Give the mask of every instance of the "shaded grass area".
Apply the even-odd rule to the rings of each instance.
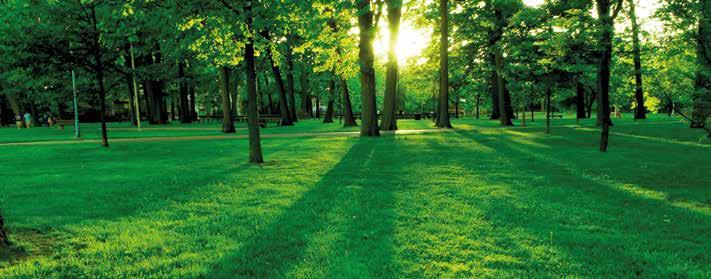
[[[454,133],[363,138],[316,138],[264,139],[267,163],[261,167],[246,164],[246,140],[133,143],[118,143],[106,150],[90,145],[19,147],[0,147],[2,205],[15,242],[25,251],[24,255],[0,262],[0,277],[278,277],[301,278],[365,277],[384,278],[411,277],[672,277],[705,278],[710,277],[711,193],[708,182],[711,171],[711,150],[706,142],[693,141],[696,130],[677,130],[678,123],[618,126],[614,129],[642,137],[612,136],[610,153],[597,152],[598,133],[573,127],[557,127],[550,136],[542,133],[542,128],[461,130]]]

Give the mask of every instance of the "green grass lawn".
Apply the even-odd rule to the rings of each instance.
[[[609,153],[597,152],[599,133],[590,119],[575,126],[575,119],[554,120],[553,135],[544,135],[540,116],[527,128],[500,129],[494,121],[465,119],[453,121],[460,129],[452,133],[388,136],[377,138],[324,137],[262,139],[267,162],[262,166],[247,165],[247,141],[240,139],[160,142],[115,143],[107,150],[92,144],[48,146],[0,146],[0,204],[18,249],[0,251],[0,277],[18,278],[175,277],[403,278],[494,277],[576,277],[711,278],[711,142],[701,131],[688,129],[686,123],[660,116],[638,123],[625,119],[615,122]],[[323,125],[315,121],[302,121],[295,127],[264,129],[265,133],[285,133],[347,131],[336,124]],[[154,131],[116,131],[113,136],[140,137],[149,132],[159,136],[201,135],[220,131],[192,130],[185,134],[158,129]],[[72,139],[67,135],[30,129],[33,140]],[[429,121],[400,121],[401,129],[432,128]],[[0,129],[4,141],[9,137],[18,130]]]

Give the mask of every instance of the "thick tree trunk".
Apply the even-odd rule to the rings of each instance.
[[[440,74],[439,97],[439,110],[438,108],[436,127],[441,128],[452,128],[452,127],[449,117],[449,82],[448,59],[448,49],[449,43],[448,39],[449,35],[448,21],[449,11],[448,0],[440,0]]]
[[[705,128],[707,119],[711,114],[711,0],[700,0],[701,12],[698,29],[697,38],[697,57],[698,69],[696,75],[693,111],[691,128]]]
[[[235,74],[234,76],[235,76],[233,84],[234,84],[233,90],[231,90],[230,102],[231,106],[231,113],[236,116],[236,115],[240,115],[241,101],[239,92],[240,90],[240,84],[239,74]]]
[[[642,76],[641,55],[639,37],[639,26],[637,22],[635,3],[635,0],[629,0],[629,14],[631,21],[633,36],[633,50],[635,74],[635,94],[636,106],[634,119],[646,119],[646,112],[643,87]]]
[[[180,113],[180,117],[181,123],[192,123],[193,119],[192,118],[191,111],[189,108],[190,105],[188,99],[189,94],[188,85],[185,74],[185,60],[180,60],[178,64],[178,77],[180,81],[179,83]]]
[[[388,10],[388,23],[390,36],[389,41],[388,62],[386,76],[386,83],[382,117],[381,126],[381,130],[397,130],[397,118],[396,114],[397,106],[397,95],[399,78],[398,67],[398,59],[396,53],[396,47],[398,39],[402,4],[402,0],[387,0]]]
[[[230,99],[230,90],[229,86],[230,82],[229,73],[229,68],[223,66],[220,70],[220,90],[222,101],[222,110],[223,114],[222,133],[236,133],[235,128],[232,119]]]
[[[358,12],[359,10],[358,20],[360,32],[359,50],[361,93],[361,108],[362,122],[360,136],[379,136],[378,118],[376,109],[375,86],[375,75],[373,42],[375,37],[374,14],[371,8],[371,0],[358,0]]]
[[[498,75],[496,74],[496,70],[493,70],[490,77],[489,84],[489,93],[491,97],[492,103],[490,118],[492,120],[500,118],[499,101],[498,92]],[[491,60],[491,64],[493,65],[497,64],[495,62],[494,55],[491,55],[492,59]]]
[[[197,116],[196,101],[195,87],[194,83],[190,82],[188,89],[190,98],[189,103],[189,109],[191,120],[195,121],[197,120]]]
[[[324,117],[323,123],[333,123],[334,106],[335,98],[336,84],[335,80],[332,79],[330,82],[329,91],[329,96],[326,113]]]
[[[601,37],[600,44],[602,48],[598,71],[598,84],[600,96],[599,115],[602,128],[600,143],[600,152],[606,152],[608,148],[609,136],[609,131],[612,124],[610,117],[609,92],[610,84],[610,68],[612,52],[613,47],[612,42],[614,34],[614,19],[611,15],[611,0],[597,0],[598,19],[600,22],[600,29]]]
[[[505,113],[500,113],[499,117],[500,125],[503,126],[513,126],[510,116],[508,112],[507,105],[506,87],[505,82],[501,74],[497,74],[497,86],[499,111]],[[504,63],[503,58],[503,53],[498,49],[496,53],[496,69],[498,73],[503,72],[503,67]]]
[[[248,101],[248,121],[249,143],[249,162],[251,163],[260,164],[264,162],[261,147],[259,125],[259,117],[257,105],[256,74],[255,63],[254,41],[253,37],[248,37],[246,46],[245,44],[244,58],[246,66]],[[251,2],[247,2],[244,8],[246,16],[246,22],[249,29],[253,29],[252,22]]]

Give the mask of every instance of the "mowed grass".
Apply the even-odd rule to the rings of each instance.
[[[543,133],[540,119],[530,128],[499,129],[495,122],[470,120],[455,121],[462,129],[450,133],[362,138],[336,137],[263,139],[266,162],[263,166],[247,165],[247,141],[239,139],[196,141],[116,143],[106,150],[91,144],[51,146],[0,146],[0,204],[18,249],[0,252],[0,278],[167,277],[411,278],[416,277],[578,277],[711,278],[711,143],[701,131],[688,129],[684,123],[657,119],[638,123],[617,121],[608,154],[597,152],[598,133],[590,122],[577,127],[574,120],[561,120],[550,136]]]

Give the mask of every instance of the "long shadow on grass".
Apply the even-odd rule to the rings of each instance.
[[[655,277],[702,276],[710,272],[705,265],[709,260],[704,251],[710,248],[705,240],[710,237],[711,225],[707,216],[685,209],[671,206],[665,202],[636,195],[579,175],[578,171],[558,161],[550,151],[540,150],[526,151],[508,135],[484,136],[480,134],[461,133],[458,135],[472,140],[473,144],[481,144],[497,151],[500,160],[495,161],[510,169],[508,175],[500,175],[488,182],[508,185],[513,196],[490,204],[488,216],[497,222],[510,227],[512,231],[521,230],[532,237],[533,242],[545,247],[548,239],[553,249],[548,252],[561,260],[545,266],[546,272],[560,275],[573,273],[597,276],[650,276]]]
[[[393,258],[393,187],[385,178],[372,176],[387,157],[379,140],[387,139],[358,138],[348,152],[321,180],[290,206],[283,210],[283,214],[264,230],[256,233],[255,237],[242,244],[239,249],[223,257],[206,276],[218,278],[251,277],[261,278],[274,277],[322,277],[326,278],[343,277],[387,277],[397,273]]]

